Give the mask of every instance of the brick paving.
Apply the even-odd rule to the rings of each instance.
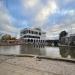
[[[30,57],[15,57],[11,56],[13,57],[9,56],[10,57],[6,56],[0,56],[0,75],[75,75],[75,63],[68,62],[58,61],[43,59],[39,60],[41,61],[36,60],[36,58]]]

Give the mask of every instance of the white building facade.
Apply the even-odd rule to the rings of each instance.
[[[46,37],[46,32],[44,32],[39,28],[26,28],[22,30],[20,34],[21,38],[23,41],[23,42],[27,43],[36,44],[41,44],[45,45],[46,41],[45,43]]]

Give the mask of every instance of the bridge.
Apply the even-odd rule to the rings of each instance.
[[[47,45],[52,46],[58,46],[59,42],[59,40],[46,40]]]

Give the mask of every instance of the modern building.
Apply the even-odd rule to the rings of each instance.
[[[46,32],[44,32],[39,28],[27,28],[23,29],[20,33],[20,39],[22,39],[24,43],[29,44],[27,43],[34,44],[41,44],[45,45],[46,36]]]
[[[61,38],[61,44],[64,45],[75,45],[75,34],[68,34],[68,35]]]

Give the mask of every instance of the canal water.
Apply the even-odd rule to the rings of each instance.
[[[0,54],[29,54],[38,55],[52,57],[57,58],[55,57],[60,58],[70,58],[68,59],[74,58],[75,60],[75,47],[52,47],[46,46],[42,46],[38,45],[40,46],[36,45],[20,45],[16,46],[0,46]]]

